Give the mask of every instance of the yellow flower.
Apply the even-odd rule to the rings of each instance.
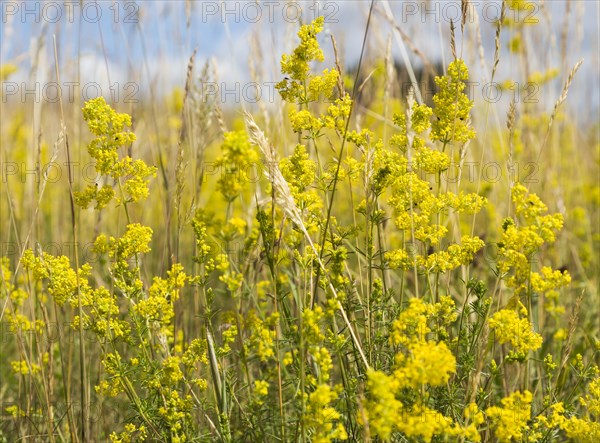
[[[306,401],[306,412],[303,418],[307,427],[312,430],[311,439],[313,443],[329,443],[335,440],[347,440],[348,436],[344,427],[341,423],[336,423],[342,415],[334,408],[330,404],[337,399],[338,395],[328,384],[319,384],[314,391],[308,394]]]
[[[222,155],[216,159],[215,165],[220,168],[220,176],[217,182],[217,187],[225,199],[229,202],[235,200],[250,182],[249,178],[251,177],[250,168],[254,167],[259,161],[259,156],[257,151],[250,143],[247,135],[243,130],[224,133],[224,140],[221,147]]]
[[[529,351],[534,351],[540,348],[543,340],[541,335],[532,330],[533,324],[526,318],[522,318],[521,315],[527,317],[527,309],[519,302],[520,309],[520,313],[513,309],[503,309],[494,314],[489,320],[489,326],[494,331],[496,339],[501,343],[510,343],[513,348],[508,356],[520,361],[524,360]]]
[[[146,198],[149,194],[147,179],[156,175],[157,168],[149,166],[142,160],[133,160],[128,156],[119,159],[118,149],[132,143],[136,139],[135,134],[124,129],[132,124],[130,115],[115,112],[105,101],[102,96],[84,103],[83,115],[91,132],[97,137],[88,144],[88,152],[95,161],[95,169],[99,174],[110,177],[112,181],[117,182],[123,195],[116,198],[117,203],[136,202]],[[116,196],[112,186],[106,184],[100,187],[89,185],[82,191],[75,193],[75,202],[86,209],[92,201],[96,201],[95,209],[102,209]]]
[[[254,383],[254,392],[257,397],[257,403],[261,405],[264,401],[263,397],[267,397],[269,384],[267,381],[261,380],[256,380]]]
[[[501,407],[495,406],[491,407],[486,410],[486,415],[490,420],[496,436],[499,442],[503,443],[521,439],[527,428],[527,423],[531,416],[531,408],[532,394],[528,390],[521,393],[517,391],[505,398],[501,400]]]
[[[12,74],[17,71],[17,66],[14,66],[16,65],[9,63],[4,64],[0,65],[0,80],[4,81],[5,80]]]
[[[397,356],[397,361],[401,366],[394,372],[394,376],[399,380],[401,386],[409,386],[416,389],[425,384],[432,386],[441,386],[448,382],[450,375],[456,371],[456,359],[444,342],[436,343],[432,341],[418,342],[409,345],[409,356],[405,357],[402,353]]]
[[[284,100],[291,102],[306,100],[308,98],[302,96],[304,88],[304,82],[309,78],[310,67],[309,63],[313,61],[324,61],[324,53],[320,47],[316,37],[323,29],[324,25],[324,17],[318,17],[310,24],[301,26],[298,35],[300,43],[295,49],[292,54],[283,54],[281,61],[281,70],[283,74],[289,75],[289,77],[278,83],[276,86]],[[311,95],[323,91],[325,85],[318,85],[315,83],[312,88]]]
[[[441,141],[442,143],[455,142],[463,143],[475,137],[475,132],[469,125],[469,114],[473,104],[463,92],[469,77],[467,66],[462,59],[458,59],[449,64],[447,76],[441,77],[436,77],[435,82],[439,88],[439,92],[433,96],[434,108],[433,113],[436,118],[432,124],[432,139]]]

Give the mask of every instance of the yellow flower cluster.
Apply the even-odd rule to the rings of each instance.
[[[399,345],[408,346],[412,343],[419,342],[425,342],[429,333],[434,332],[439,335],[439,332],[452,324],[457,318],[454,301],[448,296],[442,296],[439,303],[424,303],[420,298],[414,298],[410,299],[409,304],[400,314],[397,320],[393,321],[390,342],[394,345]],[[434,324],[435,332],[428,324]]]
[[[43,252],[40,257],[36,257],[32,250],[26,250],[23,255],[22,260],[22,264],[25,269],[32,271],[35,280],[48,279],[48,292],[57,304],[62,306],[67,302],[74,304],[77,302],[78,286],[80,291],[85,292],[90,289],[87,285],[87,277],[91,273],[91,268],[88,264],[84,264],[77,272],[71,268],[69,257],[63,256],[56,256]]]
[[[160,382],[162,386],[176,386],[179,382],[183,380],[184,375],[180,367],[180,358],[173,356],[167,356],[161,363],[161,371]]]
[[[508,357],[522,362],[526,358],[528,351],[534,351],[540,348],[543,340],[541,335],[533,331],[533,326],[527,317],[527,309],[519,301],[519,310],[511,309],[503,309],[495,313],[489,320],[489,326],[494,331],[496,339],[501,343],[510,343],[512,347]]]
[[[275,313],[270,316],[264,321],[257,316],[255,311],[251,311],[245,321],[246,327],[252,331],[249,338],[243,345],[249,350],[253,350],[263,363],[275,357],[274,346],[274,341],[276,337],[275,328],[278,326],[279,314]]]
[[[23,360],[18,360],[16,361],[11,361],[10,364],[12,369],[15,374],[26,375],[39,373],[41,370],[41,366],[34,363]]]
[[[147,435],[146,427],[144,425],[140,425],[139,427],[132,423],[125,424],[124,430],[118,434],[115,432],[111,433],[110,438],[111,443],[125,443],[142,442],[146,441]]]
[[[231,352],[231,345],[235,340],[238,334],[238,327],[234,324],[229,324],[227,328],[223,331],[222,336],[222,346],[216,351],[220,355],[224,355]]]
[[[451,165],[451,159],[444,151],[447,143],[454,142],[465,142],[474,137],[474,131],[469,127],[468,117],[472,104],[463,93],[468,74],[462,60],[457,60],[450,65],[447,76],[435,79],[440,86],[440,92],[434,97],[435,109],[423,104],[413,105],[409,110],[409,115],[394,115],[394,121],[401,131],[391,137],[390,144],[397,147],[409,157],[408,150],[412,149],[414,164],[409,166],[407,159],[398,160],[387,155],[378,161],[376,152],[375,171],[376,183],[390,187],[391,195],[388,202],[394,210],[396,227],[406,235],[422,243],[426,252],[435,246],[435,251],[422,255],[417,253],[416,244],[411,250],[405,246],[385,253],[390,267],[407,270],[416,268],[425,273],[450,271],[471,262],[475,254],[485,245],[478,237],[462,236],[460,244],[452,243],[444,250],[442,243],[448,231],[443,218],[449,212],[475,214],[486,204],[486,199],[476,194],[444,192],[442,188],[441,175]],[[436,193],[426,177],[433,174],[438,188]],[[432,141],[439,141],[444,144],[440,151],[430,147]],[[353,134],[353,141],[362,142],[365,137]],[[389,167],[390,159],[396,163],[396,168]],[[436,117],[431,124],[432,116]]]
[[[40,336],[43,332],[46,324],[42,319],[31,320],[21,312],[25,301],[29,298],[29,293],[19,286],[23,283],[23,275],[17,276],[17,286],[13,282],[13,274],[10,268],[10,260],[6,257],[0,257],[0,299],[8,297],[12,303],[8,306],[6,314],[11,333],[34,333]],[[25,251],[25,255],[31,260],[32,255],[31,251]],[[40,296],[41,301],[46,297]]]
[[[90,315],[84,315],[83,323],[84,327],[90,329],[100,337],[124,338],[129,340],[130,326],[129,321],[119,319],[119,309],[116,296],[107,289],[103,287],[99,287],[91,291],[82,291],[82,307],[90,307]],[[77,322],[80,319],[76,318]]]
[[[480,238],[464,235],[461,239],[461,244],[450,244],[447,249],[430,254],[426,257],[422,256],[417,256],[417,264],[427,270],[436,272],[438,271],[442,272],[455,269],[461,265],[468,265],[472,261],[474,256],[485,244]]]
[[[466,86],[466,82],[469,78],[468,68],[462,59],[458,59],[450,63],[446,76],[435,78],[435,82],[439,88],[439,92],[434,96],[433,101],[435,106],[433,114],[438,118],[432,123],[432,139],[441,141],[443,144],[454,142],[459,143],[463,143],[475,137],[475,132],[469,125],[469,114],[473,104],[463,91]]]
[[[104,354],[102,361],[105,371],[108,377],[95,386],[95,389],[97,393],[114,397],[124,391],[122,383],[124,382],[121,377],[122,373],[122,364],[121,355],[116,351],[113,353],[108,353]]]
[[[323,126],[323,122],[318,118],[314,116],[310,111],[306,110],[299,110],[291,109],[289,112],[289,120],[294,132],[300,132],[304,130],[316,134]]]
[[[238,296],[237,292],[241,287],[244,281],[244,277],[243,274],[238,272],[231,268],[227,254],[219,254],[216,258],[216,264],[215,266],[217,270],[221,271],[222,274],[219,276],[219,280],[223,282],[227,287],[227,288],[233,296]]]
[[[139,295],[143,286],[138,274],[139,270],[139,255],[147,253],[151,250],[149,244],[152,238],[152,229],[137,223],[132,223],[127,225],[125,233],[119,238],[109,237],[102,233],[95,239],[94,246],[95,251],[102,254],[106,253],[112,260],[111,270],[115,279],[115,284],[129,296]]]
[[[541,269],[541,273],[536,272],[532,272],[530,278],[531,290],[538,294],[544,294],[544,307],[547,313],[555,317],[565,313],[565,306],[560,303],[560,295],[559,288],[567,286],[571,283],[571,275],[566,271],[553,270],[551,267],[545,266]]]
[[[268,391],[269,383],[263,380],[257,380],[255,381],[254,390],[256,395],[260,397],[265,397],[268,393]]]
[[[133,257],[137,254],[142,254],[150,251],[149,244],[151,240],[153,232],[151,228],[142,225],[138,223],[127,224],[126,230],[121,238],[107,237],[103,234],[97,237],[94,244],[95,250],[100,253],[108,253],[109,257],[118,260],[125,260]]]
[[[320,76],[312,76],[308,84],[307,91],[306,102],[312,102],[317,101],[322,97],[330,99],[332,95],[339,78],[339,72],[335,69],[325,69]]]
[[[389,440],[393,432],[399,432],[408,437],[419,438],[428,443],[436,436],[451,438],[463,437],[473,441],[481,441],[476,427],[483,422],[483,417],[475,404],[469,405],[464,414],[469,424],[463,425],[446,416],[427,405],[426,387],[445,386],[452,374],[456,372],[456,359],[444,341],[430,340],[426,337],[434,331],[428,324],[435,324],[437,330],[447,328],[457,317],[454,307],[454,303],[450,297],[442,297],[441,302],[434,304],[427,304],[417,298],[411,299],[408,307],[402,311],[394,323],[390,338],[392,344],[402,346],[407,351],[396,354],[396,368],[391,375],[371,369],[367,372],[367,387],[369,394],[364,406],[363,416],[358,418],[370,431],[384,440]],[[417,401],[402,398],[408,388],[417,394]]]
[[[329,405],[337,399],[338,393],[332,387],[327,384],[319,384],[312,392],[306,395],[306,410],[303,419],[307,428],[311,430],[311,441],[314,443],[329,443],[336,440],[347,440],[347,433],[342,423],[335,423],[341,417],[340,413],[334,408]]]
[[[502,443],[509,443],[515,441],[524,441],[534,443],[544,440],[551,431],[561,429],[572,441],[589,443],[597,441],[600,436],[600,424],[596,421],[600,416],[600,408],[598,408],[600,396],[600,379],[596,379],[590,383],[590,395],[579,400],[584,406],[588,406],[589,416],[582,418],[565,416],[566,411],[562,402],[553,403],[547,409],[547,415],[539,414],[532,419],[532,410],[531,406],[533,397],[530,391],[514,392],[500,402],[501,406],[492,406],[485,411],[498,441]],[[595,408],[585,401],[595,402]]]
[[[316,165],[315,161],[310,159],[305,146],[298,144],[295,148],[293,155],[287,158],[281,160],[279,166],[283,176],[288,183],[293,197],[296,204],[302,213],[306,227],[309,232],[316,229],[318,222],[322,217],[321,213],[322,201],[318,194],[316,189],[308,189],[314,182],[316,175]]]
[[[309,62],[316,61],[322,62],[324,59],[324,55],[315,36],[323,30],[324,22],[324,17],[318,17],[311,24],[301,26],[298,35],[300,42],[291,55],[283,54],[281,61],[281,72],[290,76],[276,85],[283,99],[290,102],[297,100],[304,92],[304,86],[309,78],[310,67]],[[317,91],[321,94],[324,90],[323,85],[329,86],[331,76],[331,72],[336,72],[338,71],[324,72],[324,78],[313,83],[313,87],[308,91]]]
[[[306,308],[302,313],[302,333],[304,338],[308,344],[315,345],[321,342],[325,339],[325,335],[321,331],[320,325],[319,323],[324,315],[323,310],[320,306],[317,306],[313,309]]]
[[[338,440],[346,440],[348,436],[343,424],[338,421],[342,416],[332,405],[338,398],[341,389],[340,385],[332,387],[328,384],[333,367],[333,361],[330,352],[323,344],[326,338],[325,334],[322,332],[320,323],[326,314],[320,306],[315,306],[315,309],[305,308],[302,313],[300,330],[305,348],[313,359],[317,377],[310,374],[306,376],[306,382],[309,392],[301,392],[304,408],[301,418],[304,425],[309,431],[312,442],[328,443]],[[293,353],[286,353],[283,364],[288,365],[293,362]]]
[[[183,265],[175,263],[167,273],[167,279],[155,276],[152,284],[149,289],[147,298],[142,299],[134,306],[133,311],[149,322],[156,322],[160,327],[160,331],[172,337],[171,322],[174,316],[174,302],[178,300],[180,288],[183,288],[188,277],[183,270]]]
[[[83,109],[83,114],[90,130],[96,137],[88,144],[88,153],[96,161],[95,168],[98,173],[115,182],[121,191],[121,196],[116,199],[117,203],[137,202],[148,197],[148,188],[147,179],[156,175],[156,168],[148,166],[143,160],[133,160],[128,155],[119,160],[118,149],[135,142],[135,134],[124,129],[131,124],[131,117],[127,114],[116,113],[107,103],[102,96],[92,100],[87,101]],[[95,209],[101,209],[108,205],[115,196],[113,185],[106,183],[101,187],[89,185],[82,191],[75,193],[75,202],[86,209],[92,201],[96,201]]]
[[[159,408],[159,413],[165,422],[166,427],[169,431],[169,440],[173,443],[184,443],[188,441],[187,428],[192,417],[191,413],[193,405],[191,396],[187,395],[184,399],[180,395],[176,390],[171,390],[166,395],[165,406]]]
[[[331,100],[334,96],[334,92],[339,79],[339,73],[337,69],[325,69],[321,75],[311,75],[310,70],[310,63],[314,61],[324,61],[324,55],[317,40],[317,34],[323,30],[324,18],[319,16],[310,24],[302,26],[297,34],[301,42],[294,50],[292,54],[283,54],[281,62],[281,72],[289,76],[275,85],[284,101],[306,107],[309,103],[318,101],[322,97]],[[341,133],[344,129],[352,106],[350,95],[346,94],[334,100],[327,108],[325,113],[317,117],[307,109],[289,109],[289,119],[294,132],[308,131],[312,137],[317,137],[322,128],[334,129]]]
[[[411,405],[403,403],[399,398],[400,394],[398,381],[396,377],[386,375],[380,371],[371,370],[367,371],[367,387],[369,391],[369,399],[365,402],[363,414],[358,419],[369,431],[385,441],[389,441],[393,433],[398,432],[409,438],[419,439],[419,441],[430,442],[437,436],[452,441],[463,439],[474,442],[482,441],[477,428],[484,421],[483,416],[475,404],[468,405],[464,412],[465,417],[469,424],[463,425],[420,402]]]
[[[417,389],[422,385],[439,386],[444,385],[455,371],[456,365],[456,359],[450,350],[444,342],[437,343],[433,341],[419,341],[408,344],[408,356],[400,353],[396,356],[396,362],[399,368],[394,371],[394,376],[398,382],[399,388],[410,387]]]
[[[332,104],[327,107],[326,113],[317,118],[311,112],[305,109],[300,110],[290,109],[289,114],[289,118],[292,128],[296,132],[308,131],[313,137],[317,137],[322,128],[334,129],[342,133],[351,110],[352,102],[351,97],[347,94],[340,98],[336,99]]]
[[[189,367],[193,367],[198,361],[204,364],[208,364],[207,349],[207,341],[204,339],[193,339],[185,351],[182,357],[182,361],[185,365]]]
[[[519,441],[523,436],[529,420],[531,416],[531,410],[532,394],[528,390],[522,393],[517,391],[511,394],[507,397],[501,400],[501,406],[494,406],[487,409],[486,414],[491,423],[498,441],[502,443],[508,443],[512,441]]]
[[[534,255],[544,243],[553,243],[556,239],[556,232],[563,228],[563,218],[560,213],[546,214],[548,210],[545,204],[534,194],[530,194],[522,184],[516,183],[510,192],[517,219],[508,218],[504,220],[502,236],[498,244],[498,270],[503,274],[507,274],[511,270],[515,273],[507,279],[506,284],[515,290],[515,295],[521,295],[527,293],[529,286],[536,292],[546,292],[566,285],[571,281],[567,270],[562,273],[553,271],[549,268],[543,268],[541,274],[532,272],[531,263]],[[518,218],[523,218],[524,224],[518,225]]]
[[[573,416],[568,418],[564,415],[565,411],[562,403],[553,404],[553,414],[552,419],[548,427],[560,427],[571,440],[580,443],[594,443],[600,439],[600,378],[597,377],[589,383],[589,394],[579,399],[580,404],[587,410],[581,417]]]
[[[216,159],[215,166],[220,168],[220,175],[216,185],[226,201],[230,202],[236,199],[243,190],[247,188],[253,175],[250,169],[256,166],[259,160],[259,156],[256,150],[251,144],[245,131],[233,131],[224,134],[224,140],[221,146],[222,155]]]

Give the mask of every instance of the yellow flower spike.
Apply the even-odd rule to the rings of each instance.
[[[300,42],[291,55],[283,54],[281,61],[281,71],[290,77],[278,83],[276,87],[279,91],[283,99],[290,102],[306,101],[306,97],[302,97],[303,91],[303,84],[308,79],[310,68],[309,63],[313,61],[324,61],[324,53],[320,47],[316,37],[323,29],[324,23],[324,17],[317,17],[311,24],[301,26],[298,35]]]
[[[112,186],[106,184],[101,187],[89,185],[83,190],[75,193],[75,203],[85,209],[95,200],[95,209],[99,210],[106,207],[114,198],[118,204],[130,202],[137,202],[148,197],[148,179],[155,176],[157,169],[148,165],[142,160],[133,160],[128,155],[120,159],[118,151],[121,147],[131,144],[136,139],[135,134],[124,129],[131,125],[131,117],[126,114],[117,113],[106,102],[102,96],[84,103],[83,114],[90,131],[97,137],[88,144],[88,152],[95,161],[95,169],[101,175],[106,176],[121,184],[126,201],[122,201],[122,196],[117,196]]]
[[[338,440],[347,440],[348,437],[344,427],[341,423],[336,423],[342,415],[330,405],[337,399],[338,395],[332,387],[326,384],[318,384],[314,391],[308,394],[306,401],[306,410],[303,419],[307,427],[312,430],[311,441],[315,443],[329,443]]]
[[[264,400],[263,398],[267,396],[268,392],[269,384],[267,381],[261,380],[255,380],[254,385],[254,392],[257,398],[257,400],[256,400],[258,404],[263,404]]]
[[[314,182],[316,175],[316,162],[310,159],[305,146],[298,144],[295,148],[292,156],[288,158],[285,158],[280,161],[280,167],[282,174],[292,189],[301,192],[303,191]]]
[[[16,72],[18,69],[16,65],[9,63],[4,64],[0,65],[0,80],[3,81],[8,80],[9,76]]]
[[[556,233],[562,229],[563,223],[562,213],[547,214],[548,208],[535,194],[531,194],[523,184],[516,183],[511,190],[511,198],[515,207],[516,219],[508,218],[503,221],[501,238],[498,244],[498,270],[503,274],[507,274],[512,270],[512,274],[506,280],[507,286],[515,289],[515,295],[522,295],[531,289],[535,292],[547,292],[569,284],[570,278],[568,272],[553,271],[550,267],[543,267],[541,273],[532,272],[531,263],[534,256],[544,243],[553,243],[556,239]],[[551,308],[560,310],[560,306],[556,304]],[[521,218],[525,223],[518,224]]]
[[[518,440],[522,438],[527,428],[527,424],[531,416],[531,408],[532,394],[528,390],[522,393],[518,391],[501,400],[501,406],[494,406],[486,409],[486,414],[494,430],[496,437],[500,443],[508,443],[514,440]]]
[[[403,406],[401,402],[396,399],[395,393],[399,389],[399,385],[395,377],[387,375],[380,371],[371,370],[367,371],[367,387],[369,394],[368,399],[364,405],[364,411],[367,421],[365,422],[363,416],[359,414],[359,422],[363,425],[368,425],[370,432],[384,440],[388,440],[395,429],[399,420]]]
[[[431,116],[433,115],[433,111],[430,107],[425,104],[416,104],[413,108],[411,120],[412,128],[413,131],[418,134],[422,134],[431,128]]]
[[[527,310],[520,302],[520,314],[513,309],[503,309],[495,313],[489,320],[489,326],[494,331],[496,339],[501,343],[509,343],[512,347],[509,357],[522,362],[526,358],[528,351],[534,351],[540,348],[543,340],[541,335],[532,330],[533,326],[531,322],[527,319]]]
[[[432,124],[432,139],[447,143],[451,142],[464,143],[474,138],[476,134],[469,124],[469,114],[473,104],[463,92],[466,86],[465,82],[469,79],[468,68],[462,59],[458,59],[449,64],[447,76],[441,77],[436,77],[435,82],[439,88],[439,92],[433,96],[434,105],[433,114],[436,118]]]
[[[312,102],[317,101],[322,97],[329,99],[332,97],[334,90],[339,78],[339,72],[335,69],[325,69],[320,76],[315,76],[311,78],[308,84],[308,92],[307,101]]]
[[[246,320],[246,326],[251,332],[249,339],[244,344],[245,348],[254,352],[255,352],[262,362],[266,362],[275,357],[274,347],[275,343],[276,333],[275,329],[278,322],[278,314],[273,314],[264,321],[259,318],[258,317],[255,311],[250,311]]]
[[[175,314],[173,304],[179,297],[179,291],[185,284],[187,277],[183,270],[183,265],[175,263],[167,273],[168,278],[164,279],[156,276],[153,278],[153,282],[148,291],[148,297],[139,301],[133,308],[134,312],[151,322],[157,322],[161,328],[168,336],[172,336],[171,325],[172,320]]]
[[[230,202],[236,199],[244,190],[249,188],[250,179],[248,178],[252,176],[250,169],[258,164],[259,158],[258,152],[250,142],[245,131],[233,131],[224,134],[224,140],[221,149],[222,155],[216,159],[215,164],[220,170],[220,174],[217,184],[218,189],[224,197],[226,201]]]
[[[408,345],[410,356],[403,360],[403,364],[394,372],[394,376],[400,381],[401,386],[411,387],[418,390],[422,385],[439,386],[444,385],[449,379],[450,375],[456,371],[456,359],[444,342],[436,343],[432,341],[425,342],[415,342]]]
[[[319,323],[324,316],[323,310],[320,306],[317,306],[313,309],[306,308],[302,313],[302,332],[307,343],[313,345],[319,344],[325,339],[325,335],[321,332]]]
[[[408,345],[414,337],[419,340],[424,340],[427,333],[432,332],[427,323],[427,307],[421,299],[413,298],[409,300],[409,305],[405,310],[401,312],[398,318],[392,325],[392,332],[390,336],[390,342],[395,345]]]

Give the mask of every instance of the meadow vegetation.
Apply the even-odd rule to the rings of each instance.
[[[79,116],[58,108],[52,114],[55,142],[36,144],[25,113],[3,114],[3,161],[35,157],[40,165],[53,161],[93,165],[94,182],[86,181],[72,168],[58,180],[40,168],[35,181],[7,175],[2,192],[2,241],[20,246],[1,258],[0,296],[2,329],[0,441],[159,442],[503,442],[600,441],[600,341],[598,311],[599,128],[582,127],[565,112],[568,90],[576,84],[578,64],[560,73],[565,88],[552,109],[512,100],[507,109],[491,102],[475,103],[468,95],[469,67],[461,55],[462,23],[452,24],[451,61],[435,79],[436,92],[428,106],[414,88],[402,97],[395,83],[393,57],[375,62],[364,82],[342,72],[338,58],[325,60],[322,17],[299,27],[294,49],[281,57],[280,108],[225,111],[200,86],[215,74],[208,63],[197,75],[193,56],[185,87],[168,97],[154,129],[152,113],[136,108],[136,120],[101,97],[85,102]],[[510,31],[514,58],[527,58],[526,23],[498,22],[496,50],[489,72],[495,76],[503,33]],[[500,166],[501,179],[489,180],[482,167],[487,161]],[[559,72],[531,73],[542,89]],[[363,87],[371,90],[369,109],[355,105]],[[42,246],[52,240],[75,247],[58,253]],[[507,1],[504,9],[524,8],[523,2]],[[493,114],[503,122],[497,127],[487,122]],[[10,76],[10,67],[2,66],[3,80]]]

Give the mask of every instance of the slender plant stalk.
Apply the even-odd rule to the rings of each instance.
[[[79,267],[79,248],[73,187],[73,180],[71,164],[71,155],[69,145],[68,135],[65,124],[62,97],[59,87],[59,100],[61,116],[61,127],[64,134],[64,141],[66,149],[66,157],[68,168],[69,198],[71,214],[71,222],[72,234],[74,245],[74,254],[76,273],[79,323],[78,327],[79,341],[80,382],[81,388],[80,396],[81,404],[81,438],[84,443],[90,442],[89,427],[89,415],[90,399],[86,368],[87,364],[86,357],[83,324],[84,316],[80,290]],[[60,84],[60,78],[56,40],[56,36],[53,36],[55,65],[58,84]]]

